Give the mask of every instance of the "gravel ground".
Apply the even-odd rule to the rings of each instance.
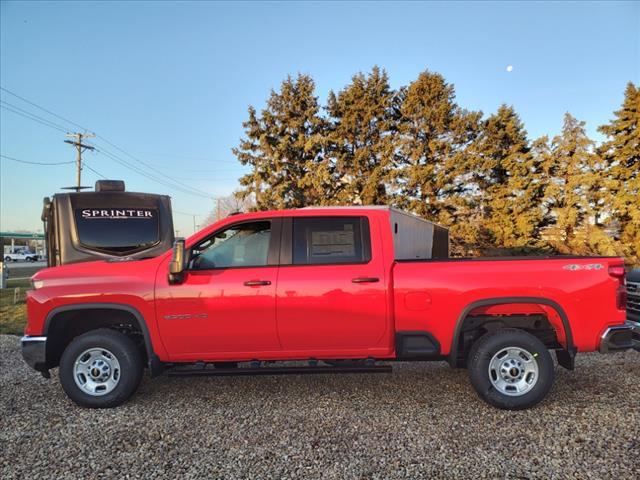
[[[63,393],[55,373],[49,382],[28,368],[20,357],[18,336],[0,336],[1,473],[3,478],[408,478],[640,478],[640,354],[634,352],[605,356],[594,354],[579,355],[576,372],[558,368],[556,382],[547,400],[536,408],[525,412],[501,412],[481,402],[470,388],[465,370],[453,370],[442,363],[398,363],[392,374],[198,378],[161,378],[144,381],[136,396],[119,409],[95,411],[76,408]]]

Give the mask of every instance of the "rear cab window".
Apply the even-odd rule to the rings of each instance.
[[[293,253],[292,264],[297,265],[340,264],[366,263],[371,260],[369,225],[367,217],[293,217]]]

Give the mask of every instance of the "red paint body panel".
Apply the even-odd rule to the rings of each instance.
[[[387,356],[392,354],[389,338],[393,332],[392,318],[388,295],[390,288],[381,235],[375,233],[381,229],[380,218],[370,218],[370,228],[374,232],[371,239],[372,259],[365,264],[323,265],[299,265],[281,266],[278,278],[277,297],[277,316],[278,328],[283,350],[303,352],[309,350],[322,353],[318,358],[343,358],[369,356]],[[353,283],[354,278],[377,278],[378,282],[366,283]]]
[[[34,274],[33,281],[43,281],[45,287],[29,291],[27,297],[27,312],[28,322],[25,331],[25,335],[40,335],[44,333],[46,317],[55,309],[61,307],[94,303],[109,303],[129,306],[138,311],[146,323],[156,354],[162,357],[167,357],[156,323],[155,308],[155,279],[159,258],[154,259],[125,262],[90,262],[66,265],[42,270]]]
[[[226,269],[187,273],[183,284],[169,286],[165,275],[158,278],[156,312],[160,332],[171,361],[177,361],[194,359],[203,360],[215,359],[216,355],[238,352],[278,352],[280,348],[276,326],[275,294],[278,270],[277,267]],[[245,286],[244,282],[249,280],[266,280],[272,283],[268,286]]]
[[[622,265],[622,260],[613,258],[565,258],[497,260],[492,259],[395,262],[388,211],[372,209],[334,209],[328,208],[244,214],[227,218],[188,238],[187,249],[214,232],[241,221],[289,216],[367,216],[371,230],[371,259],[368,263],[336,265],[293,265],[221,269],[186,273],[184,284],[169,285],[167,275],[171,252],[153,259],[124,262],[97,262],[74,264],[40,271],[33,278],[43,285],[28,294],[28,335],[45,335],[45,319],[55,308],[88,303],[113,303],[133,307],[145,320],[155,354],[163,361],[183,362],[223,360],[331,358],[393,358],[395,354],[395,333],[399,331],[428,331],[440,342],[442,355],[449,354],[460,315],[474,302],[490,298],[526,297],[545,298],[556,302],[565,312],[571,327],[574,345],[581,351],[596,351],[601,333],[609,326],[625,322],[625,312],[616,308],[616,290],[621,283],[607,273],[609,265]],[[531,302],[514,304],[505,299],[505,304],[475,308],[469,314],[495,315],[545,313],[555,328],[561,344],[566,342],[562,319],[552,307]],[[352,283],[355,277],[374,277],[377,283]],[[245,286],[247,280],[269,280],[271,285]]]
[[[620,263],[617,259],[570,259],[557,258],[540,260],[521,260],[451,261],[396,264],[393,271],[396,302],[396,330],[428,330],[440,341],[443,355],[449,353],[456,324],[461,313],[466,307],[477,301],[489,298],[510,297],[541,297],[557,302],[566,313],[572,330],[574,344],[580,352],[597,350],[600,335],[606,326],[623,323],[625,319],[625,312],[616,308],[615,292],[620,282],[607,274],[607,265],[613,262]],[[512,304],[505,300],[505,305],[486,307],[473,310],[472,314],[507,314],[548,313],[549,320],[556,329],[560,342],[566,341],[559,314],[546,305],[526,304]],[[432,300],[424,310],[411,310],[406,307],[405,296],[418,290],[428,292]],[[562,267],[568,264],[584,265],[600,263],[605,267],[599,270],[567,270]]]

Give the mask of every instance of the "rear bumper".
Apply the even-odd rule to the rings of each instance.
[[[45,376],[48,376],[48,371],[46,359],[46,345],[47,337],[41,336],[25,336],[21,338],[22,354],[25,361],[30,367],[40,372]]]
[[[601,353],[609,353],[627,350],[631,348],[640,351],[640,323],[628,320],[623,324],[610,327],[602,334],[599,352]]]

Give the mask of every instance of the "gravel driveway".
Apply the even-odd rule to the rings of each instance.
[[[398,363],[393,374],[199,378],[160,378],[144,382],[135,397],[119,409],[94,411],[77,408],[63,395],[55,373],[49,382],[22,363],[17,336],[0,336],[0,363],[1,441],[0,468],[3,478],[432,478],[639,478],[640,472],[640,354],[634,352],[605,356],[597,354],[580,355],[574,373],[558,368],[556,382],[548,400],[533,410],[521,412],[498,411],[478,400],[467,381],[466,370],[452,370],[443,363]]]

